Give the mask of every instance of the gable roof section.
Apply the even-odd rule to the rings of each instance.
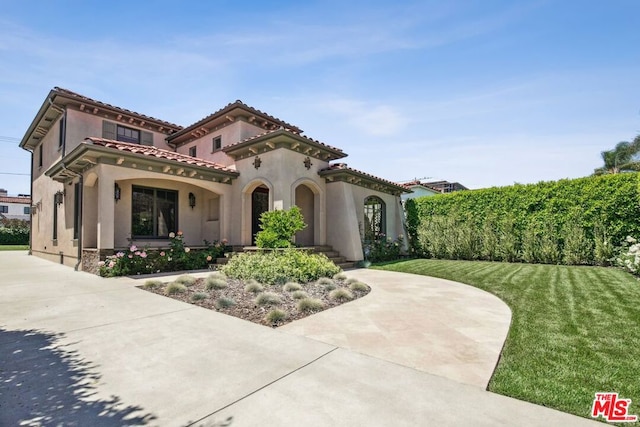
[[[303,132],[300,128],[252,107],[244,103],[240,99],[207,116],[195,123],[170,136],[167,140],[171,144],[178,146],[184,144],[201,137],[239,118],[242,118],[268,130],[274,130],[282,127],[288,129],[292,132],[299,134]]]
[[[146,146],[93,137],[88,138],[70,153],[46,171],[46,175],[58,181],[63,182],[90,168],[99,163],[163,173],[169,175],[203,179],[216,182],[229,183],[239,176],[238,172],[214,162],[150,146]]]
[[[345,182],[373,190],[391,194],[397,196],[403,193],[409,193],[412,191],[399,184],[375,176],[349,167],[344,163],[335,163],[317,173],[322,177],[324,177],[327,183],[336,182]]]
[[[433,192],[437,193],[441,193],[443,192],[439,189],[435,188],[428,185],[419,181],[413,181],[409,182],[401,183],[399,184],[408,189],[411,189],[416,187],[420,187]]]
[[[25,204],[29,204],[31,203],[31,199],[30,197],[10,196],[0,196],[0,203],[4,203]]]
[[[106,116],[120,122],[124,119],[128,123],[141,127],[152,127],[156,130],[168,134],[179,131],[183,127],[175,124],[96,100],[59,87],[54,87],[47,96],[20,143],[20,147],[29,150],[34,149],[40,141],[47,133],[67,107],[71,106],[89,114],[99,114],[103,117]]]
[[[271,130],[236,143],[223,147],[222,151],[231,156],[236,160],[254,156],[254,155],[280,148],[286,148],[324,161],[335,160],[348,156],[340,149],[332,146],[283,128],[284,129]]]

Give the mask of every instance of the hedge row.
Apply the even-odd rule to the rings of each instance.
[[[29,228],[8,228],[0,227],[0,245],[29,245]]]
[[[640,214],[639,173],[589,177],[551,182],[458,192],[409,200],[406,205],[408,233],[412,250],[419,256],[462,259],[490,259],[514,261],[578,264],[605,264],[612,255],[611,245],[619,247],[627,235],[640,236]]]

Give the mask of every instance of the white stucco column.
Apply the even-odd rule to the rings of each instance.
[[[114,249],[114,209],[115,205],[114,194],[114,187],[115,181],[106,174],[102,174],[98,181],[98,198],[97,221],[97,249]]]

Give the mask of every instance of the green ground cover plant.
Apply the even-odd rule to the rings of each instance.
[[[496,295],[508,305],[512,312],[512,324],[498,365],[488,387],[490,391],[524,400],[588,418],[595,392],[614,391],[632,400],[631,413],[640,413],[640,327],[640,283],[633,276],[619,269],[602,267],[518,264],[475,261],[458,261],[419,259],[380,265],[373,268],[439,277],[471,285]]]
[[[12,251],[25,250],[29,250],[29,246],[27,245],[0,245],[0,251]]]

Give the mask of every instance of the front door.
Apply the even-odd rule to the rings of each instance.
[[[255,245],[255,236],[260,230],[260,217],[262,213],[269,210],[269,192],[268,188],[262,187],[258,187],[253,191],[252,196],[252,204],[251,202],[252,210],[252,244]]]

